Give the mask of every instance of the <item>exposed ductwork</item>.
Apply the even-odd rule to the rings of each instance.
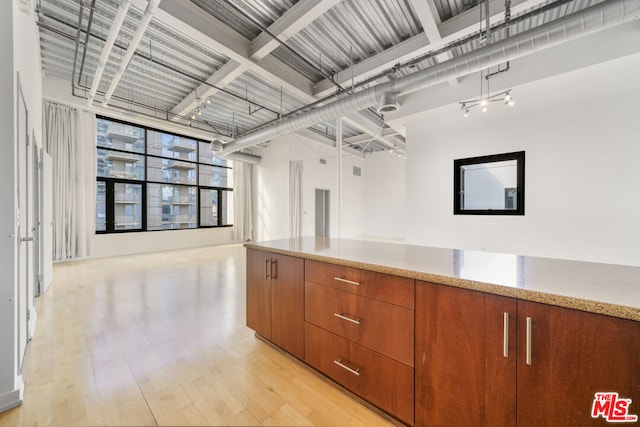
[[[385,92],[381,97],[378,105],[376,111],[381,114],[389,113],[397,111],[399,108],[399,104],[397,100],[396,94],[389,92]]]
[[[260,164],[262,157],[255,155],[246,153],[238,152],[234,152],[224,156],[224,158],[229,160],[252,164]]]
[[[121,78],[136,50],[161,0],[149,0],[147,7],[135,32],[123,57],[122,58],[118,69],[110,84],[110,85],[103,98],[103,104],[107,104],[111,97]]]
[[[117,36],[121,28],[129,8],[131,4],[132,0],[121,0],[106,40],[101,53],[91,87],[88,96],[88,104],[92,105],[95,96],[105,68]]]
[[[274,124],[239,138],[225,145],[222,151],[223,156],[277,137],[295,132],[309,127],[321,122],[332,120],[350,113],[379,105],[380,101],[386,93],[402,95],[457,78],[543,50],[586,35],[617,26],[638,18],[640,14],[640,0],[609,0],[563,18],[540,26],[438,64],[405,77],[369,88],[297,116],[281,120]]]

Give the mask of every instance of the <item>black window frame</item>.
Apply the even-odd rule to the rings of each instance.
[[[99,146],[96,139],[96,150],[101,149],[116,151],[120,151],[124,153],[140,155],[144,157],[144,179],[139,180],[123,178],[98,176],[96,168],[96,189],[98,182],[105,182],[105,230],[95,230],[95,234],[110,234],[184,230],[189,230],[211,228],[222,228],[233,227],[233,217],[230,224],[220,225],[222,210],[227,208],[221,203],[223,192],[234,192],[233,187],[220,187],[208,185],[200,185],[200,165],[224,168],[233,171],[233,166],[222,165],[215,162],[211,164],[200,161],[201,142],[208,143],[204,140],[188,136],[101,115],[96,115],[96,127],[98,120],[103,120],[144,129],[144,152],[141,153]],[[160,229],[148,230],[148,192],[146,187],[150,184],[186,187],[195,188],[195,227]],[[115,193],[114,189],[116,183],[137,184],[142,186],[141,203],[141,229],[115,230]],[[195,164],[195,184],[177,183],[149,180],[149,158],[170,159]],[[170,135],[195,141],[195,160],[188,160],[166,157],[148,152],[148,131]],[[201,189],[212,190],[217,190],[218,198],[217,210],[218,214],[218,225],[200,225],[200,197]]]
[[[503,215],[520,216],[525,215],[525,151],[514,152],[481,156],[454,160],[453,198],[454,200],[454,215]],[[508,161],[511,160],[516,160],[516,209],[464,209],[462,199],[464,192],[462,176],[462,168],[469,165]]]

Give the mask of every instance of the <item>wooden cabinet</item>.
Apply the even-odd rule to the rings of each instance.
[[[306,362],[349,390],[362,397],[369,402],[406,423],[412,426],[414,417],[414,370],[410,367],[378,353],[372,350],[306,322]]]
[[[414,336],[414,311],[406,308],[367,298],[310,282],[305,282],[305,320],[334,333],[412,367],[414,363],[414,349],[412,344]]]
[[[630,413],[637,415],[640,411],[640,323],[601,315],[422,282],[416,283],[416,426],[458,425],[471,426],[495,425],[514,426],[607,425],[603,418],[592,419],[591,412],[596,392],[617,392],[621,398],[633,399]]]
[[[412,425],[414,418],[414,280],[347,267],[306,260],[305,265],[305,300],[306,342],[305,361],[312,366],[366,400],[407,424]]]
[[[416,288],[416,426],[505,426],[516,425],[516,300],[509,298],[417,281]]]
[[[246,314],[247,326],[262,336],[298,358],[304,359],[304,261],[294,257],[279,255],[247,248],[247,307]]]
[[[596,392],[617,392],[620,399],[631,399],[629,414],[640,416],[640,323],[628,320],[525,301],[518,301],[518,340],[517,399],[518,426],[611,425],[602,417],[592,418],[591,413]],[[527,361],[527,349],[530,349],[529,365]],[[527,328],[531,337],[527,345]]]
[[[307,260],[305,264],[305,280],[377,300],[412,309],[415,303],[414,292],[414,280],[401,277],[344,266]]]

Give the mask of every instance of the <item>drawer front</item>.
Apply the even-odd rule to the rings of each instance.
[[[305,280],[349,292],[412,309],[414,308],[414,280],[396,276],[327,263],[305,260]]]
[[[413,425],[414,419],[414,370],[409,367],[306,322],[305,327],[305,360],[309,364],[359,396],[409,425]]]
[[[316,325],[412,367],[414,366],[414,311],[406,308],[378,301],[310,282],[305,282],[305,320]]]

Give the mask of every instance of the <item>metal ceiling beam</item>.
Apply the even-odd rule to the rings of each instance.
[[[186,115],[198,107],[198,102],[202,103],[207,97],[215,95],[220,89],[209,85],[221,87],[229,84],[242,75],[248,68],[234,60],[230,60],[215,73],[207,79],[207,84],[202,84],[194,91],[190,93],[171,110],[171,113],[181,116]]]
[[[99,59],[98,66],[93,77],[91,88],[88,97],[88,104],[91,105],[93,101],[103,75],[104,69],[109,59],[110,54],[119,32],[123,24],[131,4],[131,0],[121,0],[117,11],[110,28],[106,41],[104,45]]]
[[[303,136],[315,141],[326,145],[331,147],[335,147],[336,143],[335,138],[331,138],[322,134],[309,129],[304,129],[297,132],[296,133]],[[364,153],[358,150],[352,148],[348,146],[344,146],[343,150],[348,153],[360,157],[364,157]]]
[[[111,97],[129,64],[137,48],[138,47],[147,28],[150,23],[156,9],[161,0],[150,0],[141,20],[138,23],[136,31],[129,42],[129,45],[114,76],[113,77],[105,94],[102,102],[106,104],[108,103]]]
[[[342,0],[301,0],[295,4],[271,25],[268,28],[268,32],[263,32],[252,41],[252,52],[250,58],[255,61],[259,60],[265,57],[278,47],[280,46],[280,42],[284,42],[296,34],[305,27],[321,16],[327,11],[340,2]]]
[[[364,60],[353,66],[353,74],[350,67],[334,75],[336,82],[342,84],[352,79],[352,73],[357,82],[369,76],[391,68],[399,62],[403,62],[443,47],[450,43],[474,33],[478,31],[479,17],[479,7],[484,7],[483,3],[470,9],[452,18],[437,26],[438,33],[442,36],[438,41],[430,43],[426,34],[422,33],[412,37],[386,50]],[[547,0],[512,0],[512,16],[521,13],[526,10],[544,4]],[[504,19],[504,0],[491,0],[489,9],[493,11],[490,21],[492,25]],[[313,94],[317,97],[323,97],[329,95],[336,89],[332,81],[325,79],[314,86]]]
[[[640,3],[636,0],[610,0],[581,10],[557,20],[546,23],[504,39],[494,42],[444,62],[408,75],[387,84],[383,84],[365,89],[309,112],[282,121],[237,139],[224,146],[223,154],[231,153],[273,138],[295,132],[300,129],[308,127],[315,123],[328,121],[377,104],[382,97],[390,92],[404,95],[428,87],[435,86],[447,81],[450,76],[465,76],[496,65],[521,58],[570,41],[640,19]]]
[[[371,135],[359,135],[343,139],[344,142],[351,145],[359,144],[371,140]],[[394,136],[400,134],[399,132],[391,128],[385,128],[378,134],[382,137]]]
[[[312,93],[312,83],[301,75],[273,56],[267,56],[259,61],[254,61],[250,58],[251,42],[212,16],[205,13],[192,3],[163,2],[155,13],[157,17],[171,27],[191,38],[203,42],[219,53],[228,57],[237,64],[232,64],[223,71],[220,77],[216,76],[224,66],[210,77],[214,81],[230,74],[242,73],[247,70],[253,71],[258,75],[275,84],[282,87],[288,92],[306,102],[310,103],[317,100]],[[379,125],[359,114],[355,113],[346,119],[348,123],[371,136],[375,135]],[[190,94],[170,112],[177,115],[180,111],[192,111],[196,106],[195,91]],[[384,138],[375,137],[380,142],[387,145],[393,144]],[[197,91],[200,98],[200,93],[204,93],[204,89],[201,85]]]
[[[219,20],[199,8],[191,2],[172,2],[168,1],[161,4],[155,15],[173,28],[193,39],[201,41],[214,50],[270,81],[285,88],[295,96],[302,97],[307,97],[311,96],[312,82],[282,62],[274,58],[268,57],[258,63],[250,59],[251,49],[251,42]]]
[[[441,24],[440,18],[434,4],[433,0],[408,0],[413,10],[420,22],[422,26],[424,34],[426,35],[430,43],[433,44],[442,39],[438,26]]]
[[[395,146],[393,141],[385,136],[381,134],[382,130],[379,125],[374,130],[371,126],[371,122],[361,114],[353,113],[342,117],[343,121],[353,127],[364,133],[367,137],[372,139],[392,149]]]
[[[442,36],[439,30],[439,26],[441,25],[441,20],[435,5],[434,0],[409,0],[414,12],[415,12],[422,25],[424,33],[427,37],[429,39],[430,45],[435,45],[442,44]],[[452,58],[453,56],[451,52],[446,52],[435,56],[439,63]],[[451,86],[455,86],[458,84],[458,80],[454,78],[449,81]]]

